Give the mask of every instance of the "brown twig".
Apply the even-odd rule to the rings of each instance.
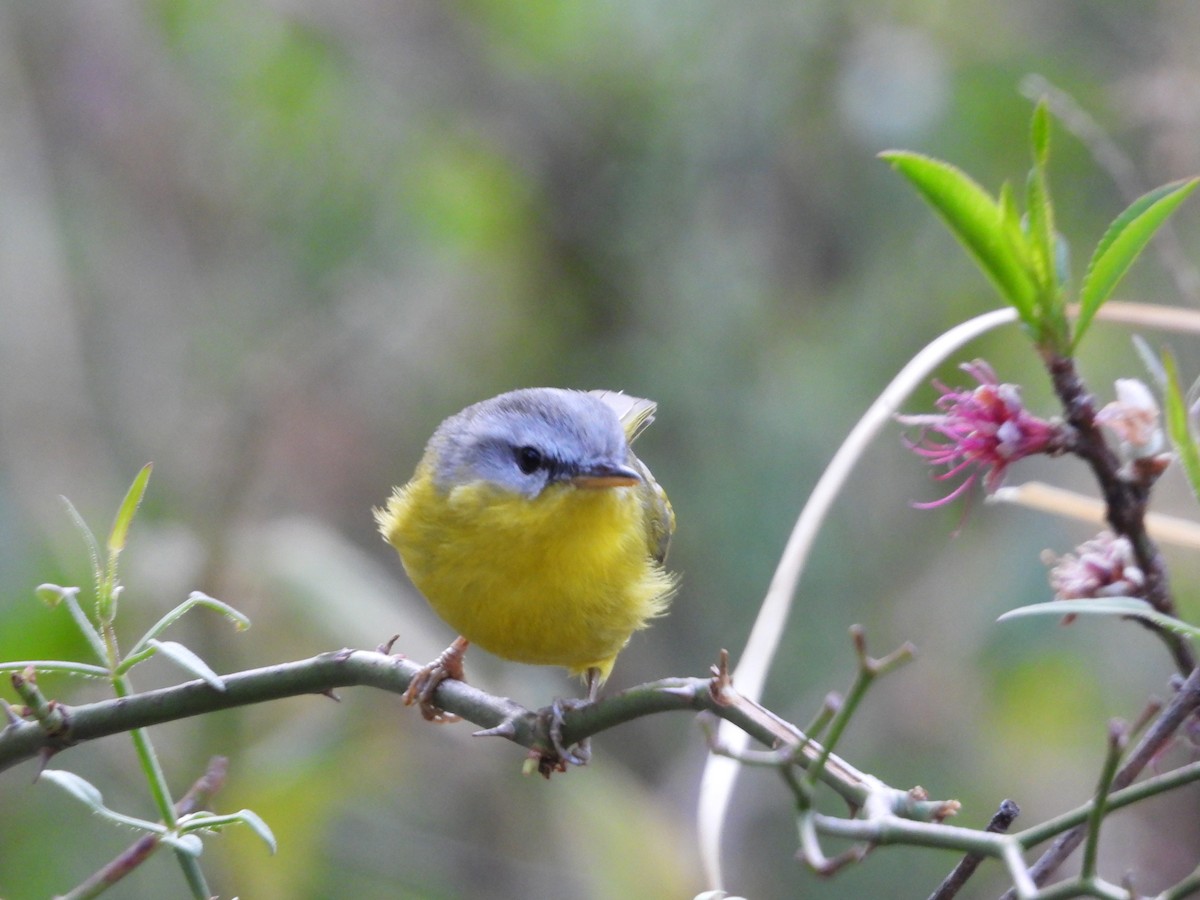
[[[962,859],[930,896],[929,900],[952,900],[973,875],[985,857],[981,854],[969,853]],[[985,830],[994,833],[1006,833],[1020,813],[1018,805],[1010,799],[1004,799]]]

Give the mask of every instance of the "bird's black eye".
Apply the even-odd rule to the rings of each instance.
[[[516,447],[515,456],[516,462],[521,472],[526,475],[530,475],[539,469],[543,464],[544,458],[541,452],[536,448],[529,446]]]

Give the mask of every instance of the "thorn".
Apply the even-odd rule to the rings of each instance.
[[[511,719],[506,719],[494,727],[483,729],[473,732],[473,737],[501,737],[510,739],[516,736],[516,729],[515,725]]]
[[[47,768],[49,763],[53,756],[57,754],[58,750],[50,747],[42,747],[38,752],[38,765],[34,775],[33,782],[36,783],[39,779],[43,771]]]
[[[0,698],[0,704],[3,708],[4,714],[9,726],[16,726],[22,724],[23,720],[14,709],[7,701]]]
[[[322,695],[336,702],[340,703],[340,698],[335,692],[333,688],[329,688],[321,692]]]
[[[344,662],[350,658],[353,654],[354,650],[347,648],[343,648],[332,655],[335,662]]]
[[[393,636],[376,648],[378,653],[385,655],[391,655],[392,649],[395,644],[401,635],[395,633]]]

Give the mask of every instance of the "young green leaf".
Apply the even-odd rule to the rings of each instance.
[[[95,535],[87,525],[82,516],[66,496],[60,497],[66,508],[69,516],[83,537],[87,546],[92,567],[93,577],[95,585],[99,588],[104,578],[104,571],[99,546]]]
[[[1131,597],[1114,597],[1108,598],[1057,600],[1025,606],[1008,611],[999,617],[997,621],[1005,621],[1017,618],[1038,615],[1066,616],[1071,615],[1098,615],[1132,617],[1149,621],[1165,629],[1192,639],[1200,637],[1200,629],[1180,620],[1157,611],[1146,601]]]
[[[267,845],[272,854],[277,853],[277,841],[267,823],[256,813],[249,809],[243,809],[233,814],[219,814],[204,810],[198,811],[181,818],[178,824],[181,831],[187,833],[201,831],[218,831],[227,825],[244,824],[251,828]]]
[[[99,811],[104,808],[102,793],[87,780],[75,773],[64,770],[47,769],[40,772],[39,779],[53,783],[95,811]]]
[[[266,843],[273,856],[277,851],[277,841],[272,831],[265,821],[256,813],[249,809],[242,809],[236,814],[258,837]]]
[[[160,836],[160,841],[164,844],[193,858],[199,857],[203,849],[202,841],[198,836],[191,834],[175,836],[167,831]]]
[[[89,807],[93,812],[121,825],[161,836],[166,833],[166,828],[162,824],[124,815],[113,810],[104,804],[101,792],[92,784],[80,776],[66,770],[45,769],[39,775],[39,780],[45,780],[55,784]]]
[[[1179,381],[1177,367],[1172,353],[1164,351],[1162,357],[1162,363],[1164,371],[1163,389],[1164,393],[1164,419],[1167,432],[1177,453],[1184,472],[1195,496],[1200,500],[1200,452],[1188,421],[1189,415]]]
[[[1046,169],[1049,157],[1049,140],[1050,118],[1044,100],[1035,107],[1031,128],[1031,137],[1033,165],[1027,180],[1027,204],[1030,241],[1040,298],[1045,301],[1059,296],[1057,274],[1055,243],[1055,225]]]
[[[78,600],[79,589],[74,587],[66,588],[44,583],[37,589],[39,597],[45,602],[50,594],[56,594],[57,600],[53,605],[60,603],[66,606],[68,611],[76,625],[87,640],[99,660],[107,662],[108,652],[103,639],[83,610]],[[110,674],[106,668],[103,674]]]
[[[192,609],[196,607],[204,607],[218,612],[234,625],[237,631],[243,631],[250,627],[250,619],[242,613],[231,606],[199,591],[193,591],[185,601],[171,610],[152,626],[131,649],[121,670],[126,671],[132,658],[143,653],[152,638],[156,638],[171,625]]]
[[[160,641],[152,639],[146,642],[164,656],[189,673],[200,678],[219,691],[225,691],[224,681],[196,654],[186,646],[177,642],[169,641]]]
[[[1099,308],[1109,297],[1154,234],[1195,188],[1200,182],[1199,177],[1166,184],[1145,194],[1136,200],[1114,220],[1098,244],[1087,267],[1081,286],[1079,297],[1080,310],[1072,349],[1077,346]]]
[[[44,583],[35,588],[37,598],[49,607],[54,608],[68,596],[77,596],[80,589],[76,587],[65,587],[51,583]]]
[[[1044,98],[1036,104],[1031,122],[1031,143],[1035,167],[1044,170],[1048,164],[1049,154],[1049,137],[1051,120],[1047,102]]]
[[[887,151],[879,155],[908,180],[941,216],[957,239],[963,244],[1005,300],[1016,309],[1021,319],[1033,328],[1037,328],[1038,318],[1036,312],[1037,289],[1029,271],[1027,242],[1022,236],[1013,234],[1006,219],[1005,207],[962,171],[948,163],[918,154],[902,151]]]
[[[152,463],[147,463],[139,472],[132,483],[119,508],[110,533],[107,546],[111,554],[120,553],[124,548],[132,521],[142,501],[152,469]]]

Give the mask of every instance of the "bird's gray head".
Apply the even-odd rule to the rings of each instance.
[[[607,403],[590,393],[553,388],[533,388],[509,392],[470,406],[443,422],[430,440],[428,457],[432,460],[435,484],[443,491],[471,482],[486,481],[533,499],[549,484],[569,481],[584,487],[630,485],[642,479],[637,470],[630,465],[629,443],[616,413]]]

